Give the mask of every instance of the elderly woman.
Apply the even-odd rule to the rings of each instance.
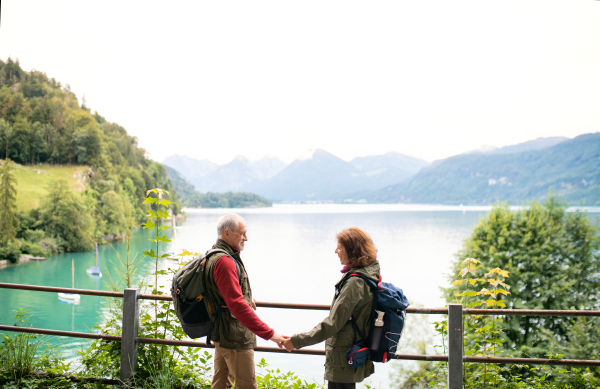
[[[319,343],[326,340],[325,378],[328,382],[328,388],[342,389],[355,388],[355,383],[363,381],[367,377],[374,373],[374,364],[370,361],[361,366],[355,367],[348,364],[346,357],[347,350],[352,347],[357,337],[350,320],[351,316],[364,336],[368,336],[371,325],[371,314],[374,294],[367,282],[359,277],[349,277],[350,274],[357,273],[372,279],[376,284],[379,280],[380,267],[376,258],[377,250],[370,237],[366,232],[357,227],[350,227],[337,234],[337,246],[335,250],[343,267],[341,271],[344,275],[336,285],[336,295],[333,301],[329,316],[311,330],[307,332],[294,335],[283,344],[288,351]]]

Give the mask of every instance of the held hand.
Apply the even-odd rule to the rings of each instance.
[[[277,343],[277,344],[279,348],[283,348],[283,342],[291,338],[288,337],[290,336],[285,336],[277,333],[275,332],[271,338],[269,340],[274,342]]]
[[[295,350],[295,347],[294,347],[290,338],[288,338],[283,344],[288,352]]]
[[[256,301],[253,297],[252,302],[252,306],[255,311],[257,309],[256,302]]]

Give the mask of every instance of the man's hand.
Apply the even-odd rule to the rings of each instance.
[[[256,302],[256,301],[253,297],[252,302],[252,306],[255,311],[257,309]]]
[[[275,332],[271,338],[269,340],[274,342],[277,343],[277,344],[279,348],[283,348],[283,342],[290,339],[290,337],[279,334]]]
[[[283,344],[287,351],[290,352],[294,350],[295,350],[295,348],[292,343],[291,338],[288,338]]]

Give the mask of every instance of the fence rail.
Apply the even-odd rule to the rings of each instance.
[[[448,314],[448,355],[427,355],[395,354],[394,359],[404,360],[448,362],[448,389],[463,388],[463,363],[501,363],[561,365],[600,366],[600,360],[569,360],[524,358],[474,357],[463,356],[463,336],[462,319],[463,315],[539,316],[600,316],[600,311],[584,310],[530,310],[508,309],[465,309],[459,304],[449,304],[447,308],[407,308],[407,314]],[[58,292],[106,297],[123,298],[123,317],[122,336],[10,326],[0,325],[0,331],[17,332],[113,341],[121,341],[121,370],[120,383],[128,380],[137,368],[137,344],[157,344],[187,347],[214,348],[214,346],[201,342],[137,337],[139,329],[139,300],[172,301],[172,296],[140,294],[138,289],[127,289],[123,292],[100,291],[7,283],[0,283],[0,288],[60,293]],[[289,309],[330,310],[330,306],[326,305],[262,302],[257,302],[257,307]],[[325,350],[304,349],[292,351],[293,354],[308,355],[325,355]],[[261,352],[287,353],[286,350],[273,347],[257,347],[253,350]],[[118,381],[99,378],[87,378],[91,380],[110,382]]]

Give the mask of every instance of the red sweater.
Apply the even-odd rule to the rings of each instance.
[[[228,308],[235,318],[243,325],[255,334],[263,339],[268,340],[274,335],[275,331],[266,325],[256,314],[243,298],[235,264],[232,259],[226,256],[223,256],[217,260],[214,272],[214,276],[215,282]]]

